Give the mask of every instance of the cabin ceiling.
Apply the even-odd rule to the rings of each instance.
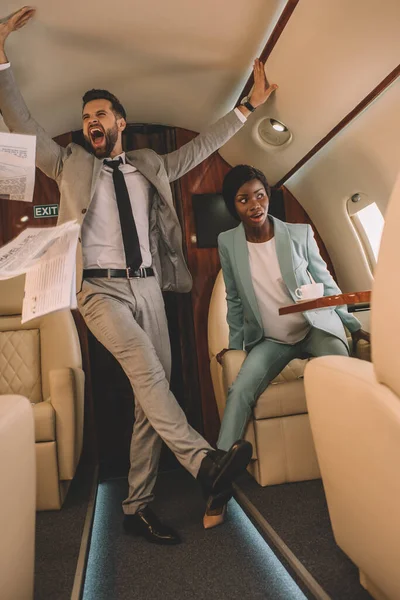
[[[260,51],[285,4],[285,0],[249,0],[245,4],[236,0],[167,0],[120,0],[114,3],[103,0],[71,0],[64,2],[36,0],[37,15],[27,26],[9,37],[6,50],[31,113],[52,136],[81,128],[81,97],[86,90],[95,87],[108,89],[117,95],[126,108],[129,122],[157,123],[176,126],[198,131],[232,108],[249,75],[254,58]],[[20,0],[3,1],[1,11],[6,15],[20,7]]]
[[[126,108],[129,122],[160,123],[198,131],[221,116],[234,106],[249,76],[254,57],[261,53],[287,3],[286,0],[248,0],[245,5],[237,0],[168,1],[152,0],[121,0],[117,3],[70,0],[66,3],[36,0],[37,13],[34,21],[8,39],[7,52],[26,101],[33,115],[52,136],[80,128],[81,96],[88,89],[95,87],[108,88],[118,96]],[[400,54],[400,0],[300,0],[267,60],[267,76],[280,87],[266,105],[249,118],[248,123],[220,152],[229,163],[247,162],[264,170],[272,185],[281,179],[336,125],[398,65]],[[281,148],[273,148],[259,141],[256,131],[259,121],[266,116],[282,120],[293,133],[292,142]],[[2,14],[7,14],[19,8],[20,2],[3,0]]]

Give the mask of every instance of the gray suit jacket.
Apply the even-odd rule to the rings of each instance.
[[[190,142],[174,152],[162,156],[149,149],[127,152],[126,157],[127,161],[141,172],[153,184],[153,195],[150,214],[150,248],[157,277],[163,290],[185,292],[191,289],[192,279],[184,259],[182,248],[182,233],[173,203],[170,183],[180,177],[201,162],[231,138],[244,125],[235,113],[233,110]],[[103,162],[73,142],[64,149],[55,143],[32,117],[29,112],[15,82],[11,68],[0,71],[0,108],[5,122],[11,132],[37,135],[36,164],[44,173],[57,182],[60,192],[60,210],[58,224],[75,219],[81,226],[93,197],[99,175]],[[77,254],[77,290],[81,288],[82,272],[82,249],[79,243]]]
[[[220,234],[218,238],[219,251],[226,290],[228,310],[227,319],[229,326],[229,349],[242,349],[244,345],[247,352],[263,339],[265,335],[251,277],[247,243],[243,223],[236,228]],[[285,223],[272,217],[273,221],[277,255],[282,277],[294,302],[296,301],[295,291],[299,286],[311,283],[310,274],[314,281],[324,283],[324,296],[340,294],[340,289],[330,274],[324,261],[321,256],[310,225]],[[339,306],[320,310],[309,311],[302,313],[310,325],[336,336],[348,347],[343,325],[346,325],[351,333],[361,328],[361,324],[354,316],[348,313],[346,306]]]

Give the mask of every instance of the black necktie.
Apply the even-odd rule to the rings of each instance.
[[[132,208],[124,176],[119,167],[122,162],[121,157],[117,160],[111,161],[104,161],[104,164],[113,170],[113,179],[118,209],[122,234],[124,248],[126,260],[126,266],[136,270],[142,265],[142,259],[137,231],[132,211]]]

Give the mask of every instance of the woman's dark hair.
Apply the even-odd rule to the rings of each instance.
[[[259,180],[263,185],[269,199],[271,196],[271,189],[264,174],[260,170],[248,165],[237,165],[228,172],[224,179],[222,193],[226,206],[230,213],[236,220],[240,221],[240,220],[235,207],[235,197],[240,187],[249,181],[254,180]]]
[[[116,96],[106,90],[100,89],[92,89],[85,93],[82,99],[83,105],[83,109],[87,103],[93,100],[104,99],[110,101],[114,113],[117,117],[126,119],[126,112],[124,108]]]

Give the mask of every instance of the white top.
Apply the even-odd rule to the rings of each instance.
[[[103,166],[98,179],[94,196],[82,224],[82,236],[83,268],[126,268],[126,263],[122,235],[112,176],[112,171],[109,167]],[[142,258],[142,267],[149,267],[153,264],[150,251],[149,232],[150,195],[151,183],[133,167],[125,162],[125,152],[120,155],[124,163],[120,168],[124,175],[132,207],[133,214],[137,230]],[[246,116],[236,108],[234,110],[239,119],[243,122],[247,120]],[[0,71],[10,67],[10,63],[0,64]],[[115,157],[108,160],[115,160],[120,157]]]
[[[286,344],[294,344],[302,340],[308,333],[310,326],[301,312],[280,316],[278,311],[282,306],[294,303],[286,285],[283,280],[276,251],[275,236],[271,240],[261,243],[255,243],[247,242],[251,275],[256,298],[262,321],[266,338]]]

